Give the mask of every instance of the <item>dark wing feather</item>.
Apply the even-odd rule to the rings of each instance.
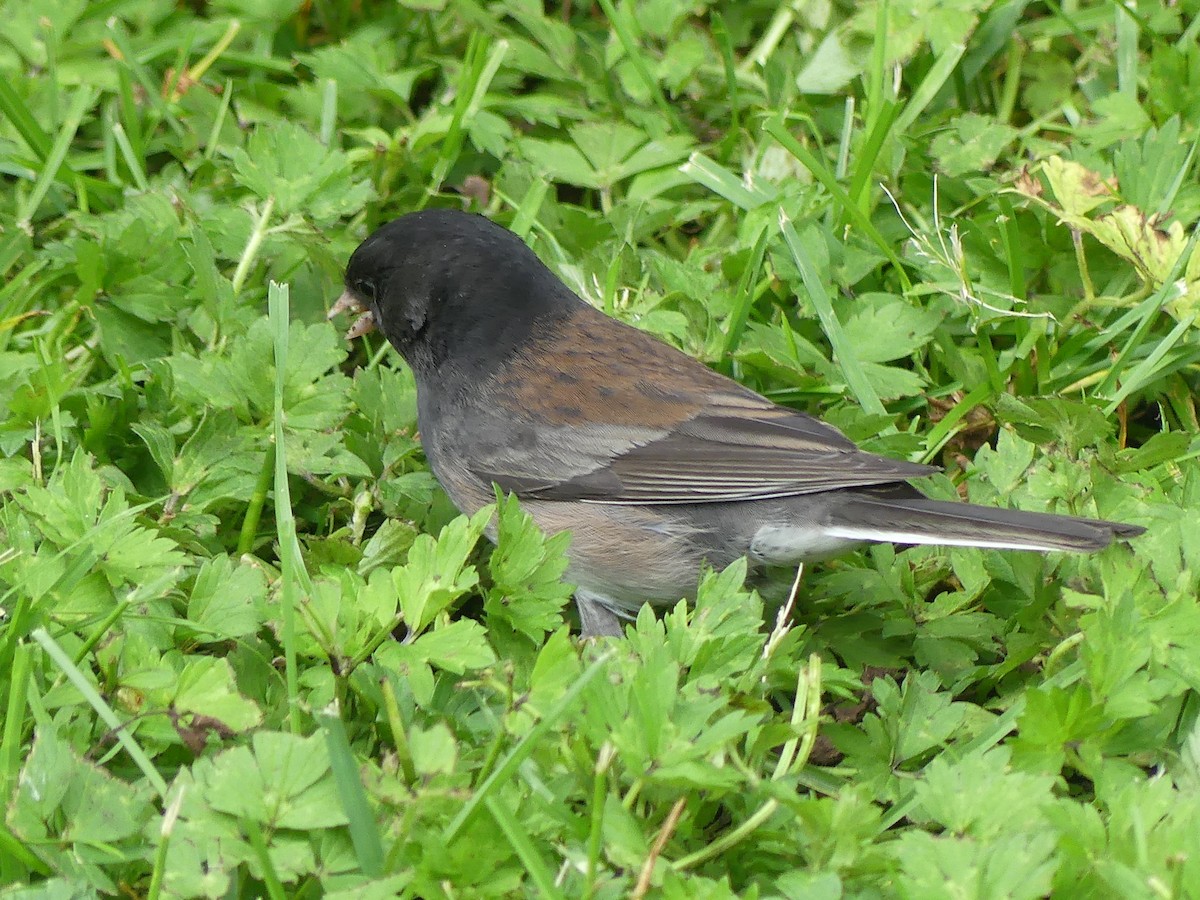
[[[595,468],[560,480],[479,472],[481,476],[527,499],[612,503],[707,503],[792,496],[852,487],[892,483],[930,474],[936,469],[863,452],[833,428],[809,416],[764,403],[762,408],[748,410],[745,405],[707,408],[663,437],[616,453]]]
[[[644,333],[581,304],[569,319],[532,341],[497,374],[471,412],[470,427],[445,437],[443,452],[459,454],[478,478],[528,499],[622,503],[704,503],[792,496],[860,486],[895,483],[930,474],[934,469],[863,452],[835,428],[807,415],[779,406]]]

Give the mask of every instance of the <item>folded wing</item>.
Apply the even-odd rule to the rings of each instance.
[[[807,415],[766,403],[751,408],[741,396],[725,406],[714,402],[664,435],[643,443],[614,441],[609,454],[593,444],[594,468],[557,479],[549,473],[477,472],[486,481],[492,481],[524,498],[612,503],[705,503],[783,497],[855,487],[899,482],[933,473],[935,468],[896,460],[861,451],[836,430]]]

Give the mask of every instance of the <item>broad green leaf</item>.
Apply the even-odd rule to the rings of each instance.
[[[407,564],[393,571],[393,579],[405,623],[412,632],[422,632],[437,615],[478,583],[478,574],[473,566],[465,564],[493,511],[489,506],[469,519],[462,515],[443,528],[436,540],[428,535],[420,535],[410,548]]]
[[[494,663],[496,658],[492,648],[488,645],[483,628],[476,622],[466,619],[461,619],[427,631],[413,643],[413,651],[438,668],[457,673],[480,668]]]
[[[244,149],[236,148],[231,155],[237,180],[263,200],[272,199],[281,215],[300,214],[310,217],[316,224],[326,224],[341,216],[358,210],[373,196],[373,190],[366,180],[355,180],[347,155],[324,146],[303,127],[290,121],[268,128],[255,129]]]
[[[954,120],[950,129],[941,133],[934,139],[930,149],[945,175],[956,177],[989,170],[1003,151],[1017,136],[1017,131],[1008,125],[974,113],[967,113]]]
[[[262,716],[257,706],[238,692],[233,677],[233,672],[227,661],[210,657],[198,657],[188,662],[179,674],[173,706],[178,712],[194,714],[218,720],[233,731],[245,731],[261,724]]]
[[[427,730],[415,729],[409,733],[408,740],[414,767],[417,773],[425,777],[429,777],[454,771],[457,760],[457,746],[453,736],[447,727],[441,723],[437,723]]]

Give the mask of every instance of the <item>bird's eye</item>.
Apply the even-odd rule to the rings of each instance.
[[[373,282],[365,280],[360,280],[354,283],[354,289],[360,296],[373,302],[376,300],[376,287]]]

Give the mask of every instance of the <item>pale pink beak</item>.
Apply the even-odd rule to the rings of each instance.
[[[361,337],[376,330],[376,324],[373,313],[356,297],[346,289],[335,302],[327,314],[328,320],[344,313],[354,313],[358,315],[346,334],[346,339],[351,340]]]

